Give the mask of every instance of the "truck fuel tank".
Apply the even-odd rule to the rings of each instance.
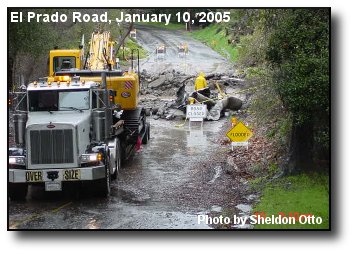
[[[13,115],[14,119],[15,140],[15,143],[19,146],[24,146],[25,142],[25,131],[27,118],[27,114],[25,113],[17,113]]]
[[[98,142],[100,141],[104,141],[105,137],[105,132],[106,114],[104,110],[96,110],[92,112],[92,117],[93,133],[93,137],[92,135],[93,140]]]

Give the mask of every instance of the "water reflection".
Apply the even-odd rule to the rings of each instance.
[[[207,138],[206,134],[204,133],[203,128],[191,128],[193,127],[189,128],[189,134],[187,137],[187,147],[205,147],[208,145]]]
[[[92,220],[91,218],[87,226],[89,230],[90,229],[97,229],[101,228],[99,226],[99,224],[96,219],[92,218]]]

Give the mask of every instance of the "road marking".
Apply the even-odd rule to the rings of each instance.
[[[43,216],[47,213],[49,212],[56,213],[60,210],[72,204],[72,201],[69,202],[64,204],[58,207],[48,211],[44,211],[44,212],[32,215],[27,218],[24,219],[13,223],[9,225],[9,228],[12,229],[16,229],[19,225],[24,224],[39,218]]]
[[[56,213],[63,208],[72,204],[72,202],[69,202],[57,208],[52,210],[53,213]]]

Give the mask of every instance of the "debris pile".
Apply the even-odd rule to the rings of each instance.
[[[222,117],[225,111],[235,111],[240,110],[247,98],[244,94],[237,94],[237,91],[244,89],[246,85],[244,80],[235,74],[229,75],[222,73],[209,74],[205,78],[208,84],[208,96],[203,95],[203,93],[194,91],[194,83],[196,76],[188,75],[174,70],[164,72],[160,74],[153,74],[149,75],[145,69],[141,74],[141,96],[140,104],[146,108],[149,114],[153,115],[154,120],[161,118],[169,120],[176,118],[185,118],[186,106],[190,97],[195,98],[197,102],[204,103],[207,105],[208,109],[207,119],[216,121]]]
[[[261,136],[256,135],[251,139],[249,140],[249,144],[248,148],[244,147],[239,147],[233,151],[228,150],[227,155],[227,160],[228,164],[233,165],[233,169],[228,173],[239,175],[247,179],[257,177],[262,174],[263,170],[268,170],[269,161],[275,160],[277,156],[274,148],[274,144],[265,138]],[[230,146],[231,140],[223,138],[219,140],[219,144],[226,146]]]
[[[140,76],[141,80],[141,95],[166,96],[175,96],[179,88],[185,84],[189,82],[193,82],[193,76],[182,74],[183,73],[173,71],[169,72],[164,72],[159,75],[156,74],[148,75],[144,69]]]

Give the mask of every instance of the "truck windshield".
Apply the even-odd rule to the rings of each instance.
[[[55,90],[51,91],[29,91],[29,111],[65,111],[82,110],[90,109],[89,90]]]

